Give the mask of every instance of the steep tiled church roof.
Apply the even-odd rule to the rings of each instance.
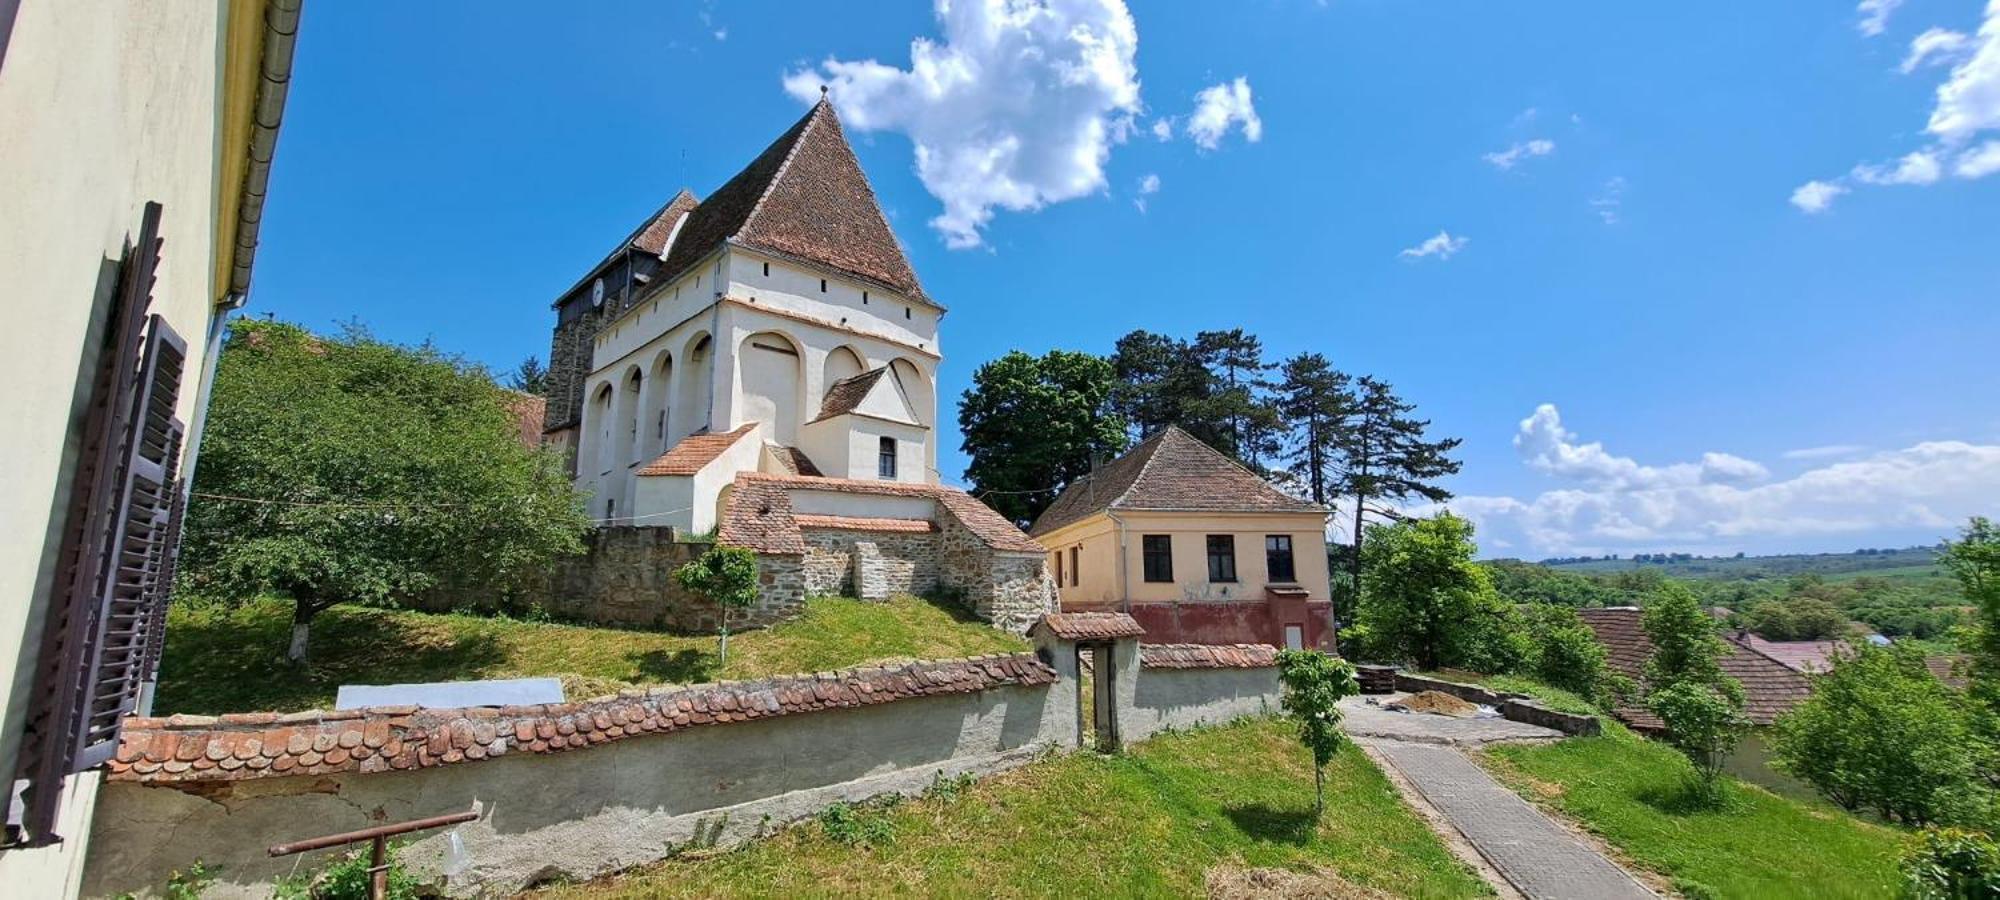
[[[1228,457],[1175,426],[1168,426],[1124,455],[1068,486],[1031,526],[1028,533],[1039,536],[1109,509],[1129,510],[1194,510],[1224,512],[1314,512],[1324,508],[1281,492]]]
[[[700,201],[689,191],[683,188],[673,199],[645,223],[627,242],[628,246],[657,256],[665,251],[674,226],[684,214],[690,213],[698,207]]]
[[[823,99],[745,168],[695,207],[669,251],[658,283],[669,283],[726,242],[825,265],[881,284],[924,302],[929,302],[886,220],[828,101]]]

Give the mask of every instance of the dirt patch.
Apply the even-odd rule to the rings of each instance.
[[[1479,709],[1475,704],[1452,695],[1433,690],[1427,690],[1390,702],[1387,708],[1434,714],[1457,718],[1470,718],[1478,715]]]
[[[1205,875],[1205,890],[1210,900],[1270,900],[1274,898],[1310,898],[1314,900],[1389,900],[1393,895],[1349,882],[1336,873],[1325,869],[1299,871],[1277,868],[1253,868],[1225,865],[1212,868]]]

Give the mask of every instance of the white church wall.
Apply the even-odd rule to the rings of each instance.
[[[930,305],[913,302],[890,290],[843,277],[836,273],[735,247],[728,254],[723,274],[727,295],[786,312],[830,322],[837,322],[861,334],[935,354],[941,353],[938,334],[941,311]]]

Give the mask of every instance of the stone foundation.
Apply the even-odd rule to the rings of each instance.
[[[835,594],[867,600],[881,600],[900,595],[930,595],[939,588],[937,539],[934,533],[871,532],[836,529],[806,528],[800,529],[808,548],[803,558],[807,596]]]

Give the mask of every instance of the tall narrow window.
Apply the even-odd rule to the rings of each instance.
[[[1296,581],[1291,535],[1266,535],[1265,542],[1268,580],[1272,582],[1290,583]]]
[[[897,476],[897,440],[892,437],[884,436],[879,439],[878,466],[878,477],[883,480],[895,480]]]
[[[1171,542],[1171,536],[1163,534],[1142,535],[1143,569],[1145,582],[1168,583],[1173,582]]]
[[[1059,587],[1063,586],[1065,582],[1064,557],[1062,552],[1059,550],[1053,554],[1054,558],[1055,584]]]
[[[1224,534],[1220,535],[1208,535],[1206,540],[1209,582],[1237,582],[1237,577],[1233,535]]]
[[[1073,545],[1070,549],[1070,582],[1071,586],[1078,586],[1080,582],[1080,571],[1079,561],[1080,545]]]

